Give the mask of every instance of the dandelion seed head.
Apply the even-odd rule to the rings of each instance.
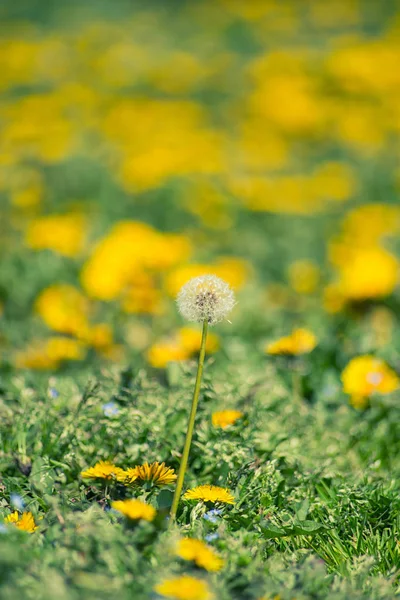
[[[224,319],[230,312],[235,304],[235,295],[229,284],[220,278],[214,275],[205,275],[190,279],[181,289],[177,297],[177,302],[179,311],[183,317],[189,321],[200,322],[206,321],[212,325]]]

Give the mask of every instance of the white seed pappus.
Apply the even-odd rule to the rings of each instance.
[[[193,278],[188,281],[181,289],[177,297],[178,308],[183,317],[189,321],[202,322],[206,320],[211,325],[223,320],[229,313],[235,305],[235,296],[233,291],[225,281],[218,277],[210,274]]]

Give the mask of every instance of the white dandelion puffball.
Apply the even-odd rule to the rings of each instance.
[[[235,305],[235,295],[229,284],[220,278],[214,275],[205,275],[190,279],[181,289],[177,297],[177,302],[179,311],[183,317],[189,321],[201,322],[206,321],[210,324],[214,324],[224,319]]]

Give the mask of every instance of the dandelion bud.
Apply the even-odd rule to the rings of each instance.
[[[177,302],[179,311],[186,320],[200,322],[206,321],[210,324],[214,324],[224,319],[235,305],[235,296],[233,291],[225,281],[214,275],[205,275],[190,279],[181,289],[177,297]]]

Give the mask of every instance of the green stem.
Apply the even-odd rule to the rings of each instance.
[[[189,454],[193,432],[200,390],[205,354],[207,333],[208,329],[208,322],[204,320],[203,325],[201,344],[195,385],[188,425],[185,442],[178,474],[177,482],[170,513],[171,522],[175,520],[177,510],[183,485]]]

